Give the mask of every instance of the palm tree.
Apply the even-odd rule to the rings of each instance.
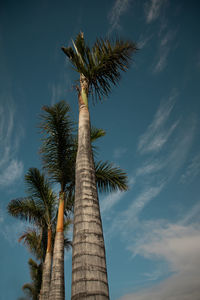
[[[44,168],[48,171],[50,179],[60,184],[60,192],[59,209],[57,223],[56,235],[54,247],[52,275],[50,293],[50,299],[64,299],[64,269],[63,236],[63,216],[66,207],[68,212],[71,208],[73,211],[73,203],[75,184],[75,163],[78,143],[77,142],[77,137],[72,135],[72,123],[69,118],[69,113],[70,109],[68,103],[61,101],[52,106],[47,106],[43,107],[43,113],[41,117],[42,120],[40,126],[44,135],[41,150],[42,159]],[[111,191],[116,189],[125,190],[127,189],[127,177],[125,173],[118,168],[114,168],[112,164],[99,162],[96,166],[96,179],[100,190],[109,190]],[[91,134],[91,140],[94,141],[106,134],[102,129],[92,129]]]
[[[40,126],[44,135],[43,142],[41,150],[44,168],[48,171],[52,180],[60,185],[59,200],[58,214],[57,218],[56,233],[53,254],[53,263],[49,299],[55,300],[60,299],[64,299],[65,295],[64,277],[64,233],[63,235],[64,227],[64,214],[67,203],[66,204],[66,199],[70,198],[72,189],[71,181],[73,170],[72,166],[73,150],[72,137],[72,123],[69,116],[70,107],[63,100],[52,107],[47,106],[43,107],[44,113],[41,117],[42,121]]]
[[[77,86],[78,93],[79,111],[78,148],[76,160],[76,180],[75,184],[76,188],[75,192],[74,215],[73,245],[72,264],[72,291],[71,300],[82,299],[109,299],[109,293],[103,233],[100,213],[95,174],[95,167],[94,163],[90,137],[90,118],[88,104],[88,97],[91,92],[98,100],[103,96],[107,96],[111,90],[111,84],[117,84],[120,78],[120,71],[126,71],[129,66],[131,55],[137,49],[135,43],[118,40],[112,44],[109,40],[98,39],[91,49],[86,44],[82,33],[79,33],[73,43],[74,51],[72,47],[62,47],[62,49],[69,59],[75,69],[80,75],[80,86]]]
[[[44,299],[45,295],[41,295],[42,282],[44,279],[44,262],[46,250],[46,235],[43,234],[45,230],[43,230],[41,237],[41,231],[36,227],[34,228],[29,228],[19,237],[19,242],[23,241],[26,246],[30,252],[35,256],[39,263],[35,262],[33,259],[29,259],[28,263],[29,265],[32,282],[30,283],[24,284],[22,288],[26,295],[33,300]],[[66,236],[64,240],[65,249],[68,251],[71,246],[71,242]],[[52,245],[54,244],[55,234],[55,222],[53,222],[52,231]],[[64,231],[68,232],[68,228],[70,224],[69,220],[67,220],[64,225]],[[26,300],[27,298],[22,297],[17,300]],[[46,295],[46,299],[48,299],[48,295]],[[50,272],[52,270],[49,270],[49,274]]]
[[[22,288],[26,295],[33,300],[37,300],[39,299],[38,296],[40,291],[42,279],[42,264],[37,264],[34,260],[30,258],[28,262],[30,271],[30,274],[32,281],[33,282],[24,284]]]
[[[56,197],[52,190],[48,181],[40,171],[36,168],[30,168],[25,176],[25,182],[27,186],[27,192],[29,197],[25,198],[15,199],[11,201],[8,205],[8,211],[10,215],[17,217],[21,219],[26,220],[35,224],[39,228],[40,232],[39,237],[37,231],[32,229],[27,231],[20,237],[19,241],[24,240],[30,251],[35,254],[36,258],[43,262],[42,285],[40,295],[40,299],[48,299],[48,295],[49,291],[51,275],[52,251],[52,231],[54,226],[56,214]]]

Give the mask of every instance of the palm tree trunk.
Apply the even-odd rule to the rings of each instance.
[[[59,206],[57,224],[55,240],[54,244],[53,261],[52,271],[51,282],[49,298],[51,300],[64,300],[65,298],[64,276],[64,236],[63,232],[64,214],[64,207],[65,193],[60,191]]]
[[[51,270],[52,258],[51,249],[52,233],[51,228],[48,228],[48,232],[47,249],[45,259],[43,266],[42,279],[42,285],[39,298],[41,300],[47,300],[49,299],[49,295],[51,276]]]
[[[87,103],[87,90],[82,89],[79,95],[79,121],[78,144],[78,149],[76,161],[76,178],[75,193],[74,216],[73,242],[72,265],[72,288],[71,299],[74,300],[88,299],[109,300],[109,295],[104,242],[101,218],[96,184],[94,164],[90,138],[90,118]]]

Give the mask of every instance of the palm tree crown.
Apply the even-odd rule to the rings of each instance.
[[[71,47],[62,47],[63,52],[67,55],[76,71],[81,74],[83,74],[86,79],[88,83],[88,92],[95,94],[96,98],[101,99],[102,96],[106,96],[110,93],[111,89],[111,84],[116,85],[121,77],[120,71],[126,71],[129,66],[130,61],[132,53],[137,50],[136,44],[130,41],[125,41],[117,39],[113,42],[107,39],[97,39],[93,47],[91,48],[86,44],[83,35],[83,33],[79,33],[76,38],[73,44],[75,50]]]

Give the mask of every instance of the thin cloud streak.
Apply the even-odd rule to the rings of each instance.
[[[154,67],[153,71],[154,73],[158,73],[164,70],[164,69],[167,65],[167,60],[172,47],[171,45],[176,36],[177,31],[168,31],[165,35],[161,40],[159,45],[158,54],[158,58],[156,58],[157,61]]]
[[[197,154],[197,155],[193,157],[186,169],[184,173],[182,175],[180,181],[182,183],[190,182],[199,175],[200,171],[200,153]]]
[[[148,23],[148,24],[155,20],[159,18],[161,11],[161,9],[163,5],[166,1],[164,0],[152,0],[150,1],[145,3],[145,9],[146,19],[146,23]]]
[[[138,150],[141,154],[154,151],[158,151],[162,148],[169,138],[178,124],[177,120],[170,128],[166,130],[164,127],[166,124],[174,107],[175,103],[175,99],[177,95],[178,94],[174,93],[170,96],[168,101],[161,103],[161,104],[156,113],[154,117],[153,121],[148,127],[146,131],[139,139],[138,146]]]
[[[0,187],[5,187],[14,183],[18,179],[22,176],[23,172],[23,163],[17,160],[16,156],[21,138],[23,134],[21,128],[18,127],[17,134],[16,136],[14,131],[15,117],[15,109],[12,98],[9,94],[4,93],[0,98],[7,99],[6,104],[0,106],[0,136],[1,148],[0,155],[1,153],[0,166]]]
[[[111,26],[109,29],[108,35],[109,34],[111,34],[114,30],[118,30],[120,27],[119,20],[120,22],[120,17],[124,14],[125,14],[128,9],[129,5],[132,0],[116,0],[109,14],[108,15],[109,22]]]
[[[118,191],[113,193],[112,193],[104,198],[100,203],[101,211],[101,213],[109,212],[107,211],[109,210],[121,200],[124,195],[124,192]]]

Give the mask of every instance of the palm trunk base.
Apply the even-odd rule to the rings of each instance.
[[[45,261],[43,267],[42,284],[41,290],[40,293],[39,300],[48,300],[49,298],[50,283],[51,279],[51,263],[52,257],[51,252],[47,252],[46,254]]]
[[[64,300],[65,298],[64,278],[64,236],[63,232],[56,232],[56,235],[54,245],[53,261],[52,274],[50,290],[49,300]]]

